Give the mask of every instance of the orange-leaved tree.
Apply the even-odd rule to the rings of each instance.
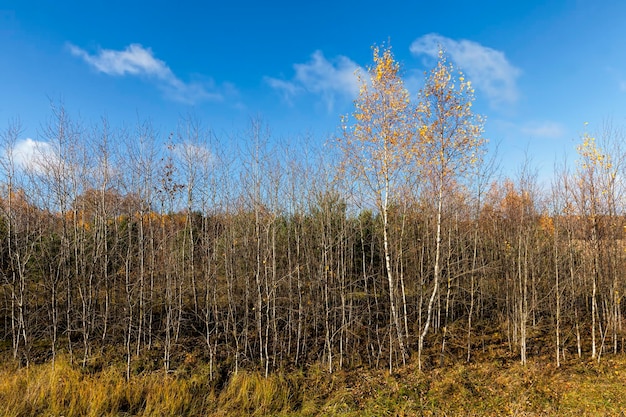
[[[433,193],[436,217],[435,248],[432,290],[427,309],[427,315],[420,332],[418,345],[419,366],[425,338],[428,333],[432,317],[434,302],[438,294],[441,275],[441,256],[442,216],[446,195],[471,166],[481,161],[486,141],[483,137],[483,118],[473,112],[474,92],[470,82],[447,60],[444,52],[440,49],[438,63],[427,76],[425,85],[419,94],[416,113],[417,133],[420,139],[412,141],[413,149],[411,153],[416,158],[414,166],[420,169],[421,177],[429,181]]]
[[[338,142],[343,154],[342,171],[355,180],[355,184],[359,189],[361,198],[370,200],[380,212],[382,223],[385,267],[389,290],[390,323],[397,338],[397,345],[404,363],[406,358],[405,341],[398,310],[398,284],[392,263],[389,227],[390,206],[394,201],[394,195],[399,183],[406,179],[406,168],[410,162],[415,134],[413,127],[413,113],[410,107],[409,94],[404,85],[401,75],[399,63],[395,60],[390,47],[380,48],[374,45],[373,52],[374,65],[368,69],[366,74],[359,74],[360,92],[354,103],[355,109],[351,118],[345,116],[342,121],[343,133]],[[390,353],[390,369],[392,364]]]

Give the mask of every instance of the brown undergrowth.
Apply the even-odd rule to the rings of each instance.
[[[453,415],[496,416],[540,416],[621,415],[626,408],[626,397],[623,392],[626,381],[626,358],[608,356],[600,363],[572,358],[558,369],[545,358],[533,359],[524,367],[516,361],[487,361],[469,364],[448,364],[419,371],[413,362],[393,373],[379,370],[357,369],[329,374],[322,366],[312,366],[307,369],[272,373],[268,378],[256,371],[242,371],[229,375],[220,383],[210,379],[207,365],[199,363],[184,371],[165,374],[161,371],[148,371],[133,375],[130,381],[126,380],[123,365],[111,365],[97,371],[89,370],[60,357],[54,362],[19,368],[6,362],[0,371],[0,414],[4,416],[248,416],[424,416]]]

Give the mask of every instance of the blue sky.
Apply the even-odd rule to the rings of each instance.
[[[504,171],[513,175],[527,155],[543,176],[550,175],[554,162],[568,153],[572,158],[585,122],[589,131],[599,130],[607,120],[619,128],[626,122],[626,2],[614,0],[529,1],[517,2],[487,1],[413,2],[389,0],[385,2],[353,1],[280,2],[238,1],[222,2],[178,1],[0,1],[0,128],[4,129],[9,120],[19,117],[24,125],[24,139],[41,140],[41,127],[50,117],[50,101],[62,101],[72,116],[90,124],[106,116],[113,125],[131,125],[139,119],[151,119],[162,132],[174,129],[179,118],[192,112],[220,137],[245,130],[249,118],[260,116],[277,136],[292,141],[308,132],[321,142],[337,131],[341,115],[349,113],[358,90],[353,71],[371,64],[371,45],[391,41],[395,56],[402,65],[411,95],[415,96],[439,43],[445,47],[450,57],[476,86],[476,111],[486,116],[486,136],[493,147],[497,142]]]

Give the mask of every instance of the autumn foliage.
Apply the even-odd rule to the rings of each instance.
[[[501,361],[509,365],[539,358],[556,366],[582,360],[622,360],[625,343],[623,303],[625,276],[623,157],[616,132],[607,128],[598,137],[583,132],[575,169],[555,172],[553,187],[540,183],[527,166],[515,178],[499,178],[488,163],[483,117],[473,112],[473,84],[441,54],[420,92],[407,91],[400,66],[388,47],[373,47],[373,65],[360,75],[361,90],[332,147],[310,149],[296,141],[288,147],[279,146],[263,123],[253,120],[239,149],[220,143],[216,135],[192,118],[183,119],[179,128],[164,138],[147,122],[118,132],[106,123],[87,129],[73,122],[63,110],[54,107],[52,121],[41,133],[52,150],[25,166],[12,154],[21,132],[13,125],[2,134],[0,161],[0,343],[4,361],[14,367],[18,380],[33,365],[53,366],[37,372],[64,372],[80,382],[114,362],[120,379],[142,378],[149,390],[159,386],[148,374],[186,377],[203,368],[202,382],[186,381],[188,391],[200,385],[219,403],[221,394],[247,412],[263,403],[268,414],[291,410],[283,391],[294,397],[313,372],[326,382],[360,369],[429,372],[450,364]],[[116,401],[141,408],[147,394],[119,384],[109,381]],[[49,388],[32,398],[33,406],[68,393]],[[74,404],[76,413],[98,414],[85,401]],[[170,413],[185,412],[185,402],[178,401]]]

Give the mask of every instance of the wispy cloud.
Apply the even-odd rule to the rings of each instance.
[[[486,95],[492,107],[496,107],[503,104],[512,104],[518,100],[519,94],[516,82],[522,71],[510,63],[503,52],[482,45],[473,41],[462,39],[457,41],[432,32],[417,39],[410,45],[410,51],[415,55],[425,55],[436,58],[441,47],[466,74],[478,90]]]
[[[328,110],[331,112],[338,97],[355,98],[359,91],[359,83],[356,73],[361,68],[346,56],[339,56],[331,60],[326,59],[322,52],[318,50],[313,53],[310,60],[305,63],[298,63],[293,65],[295,73],[291,80],[287,80],[269,77],[265,77],[265,81],[273,88],[281,93],[286,100],[290,102],[297,95],[307,93],[321,96]]]
[[[557,122],[549,121],[545,121],[543,122],[532,122],[528,123],[521,127],[521,132],[534,138],[558,139],[563,137],[565,134],[565,127],[561,124]]]
[[[175,149],[175,154],[182,163],[187,166],[192,162],[198,162],[202,166],[211,165],[216,159],[210,149],[204,145],[191,143],[187,141],[182,141]]]
[[[37,141],[30,138],[26,138],[16,142],[11,155],[16,166],[27,172],[38,173],[46,171],[46,167],[57,162],[58,158],[56,153],[50,143],[41,141]]]
[[[68,43],[68,50],[75,56],[79,57],[97,71],[112,76],[138,76],[154,82],[165,94],[170,99],[188,104],[194,104],[199,102],[213,100],[223,100],[223,95],[213,82],[185,82],[175,75],[169,66],[163,61],[155,57],[151,49],[138,44],[131,44],[123,50],[100,49],[96,54],[91,54],[79,47]]]

